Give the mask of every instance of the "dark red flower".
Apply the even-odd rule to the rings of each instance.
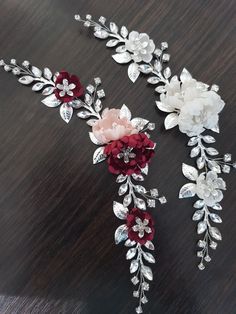
[[[154,144],[143,132],[138,134],[134,134],[129,136],[125,136],[119,140],[113,141],[105,147],[104,152],[108,156],[107,160],[109,167],[109,171],[114,174],[119,174],[130,175],[134,173],[140,174],[142,168],[144,168],[154,154]]]
[[[144,211],[141,210],[137,208],[133,208],[129,213],[127,216],[128,238],[132,241],[134,241],[143,245],[148,241],[152,241],[154,237],[155,230],[154,229],[154,222],[152,217],[148,212]]]
[[[82,96],[84,92],[83,88],[78,77],[74,75],[70,75],[68,72],[62,71],[61,71],[57,77],[55,84],[56,88],[54,92],[57,98],[62,101],[62,102],[67,103],[73,100],[74,98]]]

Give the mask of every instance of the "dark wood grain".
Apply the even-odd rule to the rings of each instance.
[[[154,268],[155,279],[149,294],[150,303],[145,308],[145,313],[176,314],[236,314],[236,248],[235,175],[227,175],[228,190],[222,203],[224,208],[222,225],[223,241],[212,255],[213,260],[205,271],[199,272],[197,268],[195,224],[191,220],[192,211],[192,200],[178,200],[178,190],[186,181],[181,175],[181,162],[189,160],[186,144],[187,138],[176,130],[165,132],[162,127],[164,116],[154,108],[155,95],[143,77],[132,85],[127,76],[127,68],[115,64],[104,44],[95,39],[73,19],[74,13],[103,15],[129,28],[149,33],[155,42],[168,41],[172,58],[170,65],[174,73],[179,73],[185,65],[197,79],[210,83],[221,85],[221,94],[227,105],[221,116],[221,134],[217,136],[217,146],[221,152],[231,151],[236,156],[235,133],[235,14],[236,4],[234,0],[151,1],[131,0],[115,1],[101,0],[65,1],[1,0],[0,5],[0,30],[1,54],[4,59],[14,57],[19,61],[27,59],[39,67],[48,66],[53,70],[65,69],[80,76],[85,85],[95,76],[101,76],[107,96],[105,105],[118,108],[125,102],[137,116],[143,116],[157,123],[157,130],[152,136],[159,146],[146,185],[158,187],[168,198],[168,205],[154,210],[157,232],[157,263]],[[132,297],[128,264],[125,260],[125,249],[121,246],[115,247],[112,234],[119,223],[112,213],[112,202],[117,192],[117,185],[104,164],[92,167],[91,160],[94,147],[88,138],[88,126],[75,117],[68,126],[60,119],[58,112],[40,104],[40,96],[18,84],[13,76],[1,71],[0,76],[1,97],[0,114],[0,293],[1,313],[45,313],[122,314],[133,313],[135,302]]]

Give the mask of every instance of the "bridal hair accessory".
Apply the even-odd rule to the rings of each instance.
[[[162,42],[160,47],[156,47],[152,39],[145,33],[139,33],[136,31],[129,32],[125,26],[119,28],[113,21],[106,25],[106,18],[100,17],[98,22],[93,21],[89,13],[84,21],[79,15],[75,15],[75,20],[82,22],[85,27],[92,27],[94,30],[94,36],[100,39],[108,39],[106,46],[115,48],[116,53],[111,56],[117,63],[124,64],[129,64],[128,69],[128,75],[131,81],[135,82],[141,73],[149,76],[147,82],[155,86],[155,90],[160,96],[160,100],[156,102],[158,109],[169,114],[165,119],[164,125],[167,130],[172,128],[178,125],[180,131],[190,137],[187,145],[192,147],[190,154],[190,158],[196,158],[196,168],[183,163],[182,170],[184,176],[192,182],[184,185],[181,189],[179,194],[179,198],[185,198],[192,197],[196,195],[199,199],[193,205],[196,210],[191,219],[198,222],[197,229],[197,233],[203,236],[203,239],[198,241],[198,247],[197,256],[201,259],[198,268],[201,270],[205,269],[204,262],[210,262],[209,247],[216,250],[217,242],[223,238],[218,228],[212,225],[212,223],[220,224],[222,220],[217,212],[223,209],[219,203],[223,198],[223,191],[227,188],[223,179],[218,176],[222,173],[229,173],[232,168],[236,168],[236,163],[231,162],[231,154],[227,153],[222,157],[218,157],[219,152],[210,145],[216,141],[212,135],[202,134],[207,130],[219,133],[219,125],[218,127],[219,114],[222,110],[225,104],[218,94],[219,87],[215,84],[211,86],[196,80],[191,75],[185,68],[179,78],[176,76],[171,77],[171,71],[169,67],[164,65],[170,60],[170,56],[166,51],[168,47],[168,42]]]
[[[149,289],[149,281],[153,281],[153,273],[148,263],[155,263],[155,258],[150,251],[154,250],[153,238],[155,233],[154,220],[148,208],[154,208],[157,200],[162,204],[166,203],[166,198],[159,195],[158,189],[147,190],[141,183],[148,172],[149,164],[154,154],[155,144],[150,138],[149,131],[155,130],[155,124],[143,118],[132,118],[130,110],[125,104],[119,109],[103,109],[102,100],[105,96],[104,90],[100,88],[101,81],[98,77],[94,79],[94,83],[89,85],[84,89],[81,84],[79,78],[64,71],[53,74],[47,67],[42,71],[26,61],[19,66],[13,58],[8,65],[2,59],[0,63],[7,72],[11,72],[19,77],[19,82],[25,85],[32,85],[32,91],[41,91],[45,97],[42,101],[47,107],[55,107],[60,106],[60,113],[63,120],[69,122],[73,113],[73,109],[79,109],[77,116],[82,119],[86,119],[92,130],[89,134],[91,141],[98,146],[93,155],[93,165],[106,160],[109,172],[117,176],[116,181],[120,186],[117,194],[123,198],[121,202],[113,201],[113,209],[115,216],[124,222],[115,230],[115,244],[123,243],[128,248],[126,259],[130,261],[130,272],[132,276],[131,281],[134,286],[133,296],[139,300],[135,313],[142,313],[142,305],[148,302],[146,293]]]

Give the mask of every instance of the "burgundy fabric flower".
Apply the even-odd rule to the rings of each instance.
[[[154,237],[155,230],[154,229],[154,222],[152,217],[148,212],[144,211],[141,210],[137,208],[133,208],[127,216],[128,236],[131,241],[134,241],[143,245],[148,241],[152,241]]]
[[[78,77],[74,75],[70,75],[68,72],[62,71],[61,71],[57,77],[55,84],[56,87],[54,92],[57,98],[63,102],[63,103],[67,103],[73,100],[74,98],[82,96],[84,92],[83,88]]]
[[[107,156],[107,160],[109,167],[109,171],[114,174],[119,174],[130,175],[134,173],[140,174],[141,170],[140,168],[144,168],[154,154],[154,144],[144,133],[139,133],[128,136],[124,136],[119,140],[113,141],[105,147],[104,152]]]

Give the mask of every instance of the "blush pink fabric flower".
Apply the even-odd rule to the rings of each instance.
[[[138,133],[138,130],[134,127],[132,125],[130,121],[126,118],[120,118],[120,110],[118,109],[110,109],[106,108],[103,112],[102,117],[103,118],[97,121],[96,121],[92,128],[93,133],[97,140],[102,144],[106,144],[112,141],[117,140],[125,136],[127,136]]]

